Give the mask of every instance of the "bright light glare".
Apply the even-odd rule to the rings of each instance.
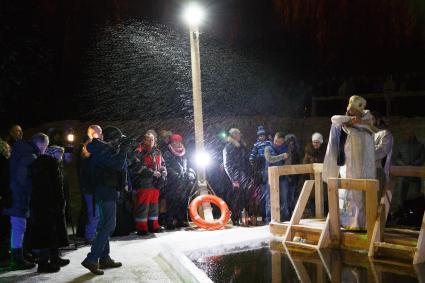
[[[203,168],[207,167],[210,163],[210,157],[208,153],[206,152],[198,152],[195,156],[195,162],[197,166]]]
[[[205,14],[203,9],[196,3],[190,3],[185,9],[183,15],[184,20],[191,26],[197,26],[201,24],[204,18]]]
[[[74,134],[68,134],[67,137],[68,142],[74,142],[74,137],[75,139]]]

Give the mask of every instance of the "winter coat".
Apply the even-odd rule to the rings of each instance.
[[[153,176],[154,171],[159,171],[161,167],[166,171],[165,163],[162,157],[161,151],[155,147],[151,148],[148,148],[143,145],[139,145],[139,146],[131,159],[129,166],[129,170],[132,186],[134,190],[143,189],[154,189],[152,188],[160,189],[164,187],[166,183],[166,179],[162,177],[157,178]]]
[[[167,170],[167,184],[164,190],[168,196],[172,198],[174,194],[187,194],[193,185],[196,179],[196,174],[193,169],[188,167],[186,155],[178,156],[173,153],[168,149],[164,152],[163,156]]]
[[[263,141],[257,140],[255,144],[254,144],[249,157],[249,161],[252,163],[256,162],[259,159],[261,159],[264,165],[264,152],[266,147],[268,146],[272,146],[272,142],[268,140]]]
[[[322,143],[319,149],[315,149],[312,144],[313,143],[308,143],[305,148],[305,154],[303,159],[303,163],[306,164],[319,163],[323,163],[326,152],[327,145]]]
[[[12,199],[13,201],[12,206],[4,211],[6,215],[17,217],[28,218],[30,215],[30,203],[32,186],[31,179],[29,172],[31,163],[38,157],[39,149],[31,143],[24,140],[18,140],[13,147],[9,165],[10,175],[10,188],[12,192]]]
[[[0,154],[0,213],[4,207],[10,207],[12,203],[11,193],[9,181],[9,160],[4,156]]]
[[[247,152],[246,146],[241,142],[239,142],[229,137],[227,142],[223,150],[223,158],[224,168],[227,174],[232,182],[245,182],[248,175],[249,169],[248,157]]]
[[[93,175],[95,198],[96,200],[111,201],[116,201],[118,198],[118,192],[122,190],[126,184],[126,177],[127,171],[126,157],[127,155],[125,151],[118,151],[112,146],[98,139],[95,139],[87,145],[87,149],[91,153],[90,166]]]
[[[55,158],[45,155],[41,155],[32,164],[30,169],[32,180],[31,219],[31,233],[32,247],[36,249],[67,246],[68,242],[65,220],[65,199],[63,189],[63,169],[61,164]]]
[[[422,166],[425,162],[425,148],[423,144],[416,140],[415,141],[402,143],[398,146],[395,155],[395,164],[398,165],[405,166],[409,165],[414,166]]]
[[[77,170],[79,181],[80,190],[82,194],[88,194],[92,195],[94,192],[94,188],[92,172],[90,162],[91,158],[83,156],[82,153],[83,147],[82,149],[82,145],[77,152],[78,156],[77,163]]]

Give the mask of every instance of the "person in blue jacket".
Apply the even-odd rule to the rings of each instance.
[[[285,135],[281,132],[277,132],[274,137],[273,144],[265,148],[266,170],[267,173],[269,167],[276,166],[281,166],[285,165],[285,160],[289,158],[288,152],[288,148],[285,142]],[[280,203],[280,207],[281,221],[289,220],[290,216],[290,206],[289,202],[288,181],[286,176],[280,176],[279,181]],[[270,186],[267,181],[264,196],[265,223],[269,223],[271,221]]]
[[[123,136],[121,131],[115,127],[110,126],[103,129],[103,141],[95,138],[86,146],[91,155],[91,161],[90,163],[94,178],[94,194],[96,206],[99,211],[100,219],[97,228],[97,232],[93,240],[90,252],[81,264],[88,269],[95,275],[103,275],[104,273],[102,269],[115,268],[123,266],[120,262],[115,262],[110,256],[110,251],[109,240],[116,227],[116,222],[117,202],[119,194],[127,185],[125,182],[127,171],[127,165],[126,161],[128,148],[120,146]]]
[[[263,220],[265,217],[265,204],[264,194],[266,189],[265,186],[267,181],[266,161],[264,156],[265,148],[272,145],[271,141],[267,139],[266,131],[263,126],[258,126],[257,133],[257,140],[254,144],[252,148],[251,153],[249,157],[249,161],[251,165],[253,177],[255,191],[255,195],[256,203],[260,203],[262,214]]]
[[[47,148],[49,143],[48,136],[42,133],[38,133],[33,136],[29,142],[22,139],[16,141],[13,146],[10,161],[10,187],[12,194],[12,203],[11,207],[4,210],[5,214],[10,216],[11,226],[11,246],[12,258],[10,264],[11,270],[21,270],[34,268],[35,264],[25,260],[23,254],[23,245],[24,235],[27,228],[27,220],[30,216],[30,204],[32,189],[32,180],[30,174],[30,165],[36,160],[38,156],[43,154]]]

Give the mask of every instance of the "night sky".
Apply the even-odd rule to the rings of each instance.
[[[284,89],[296,89],[303,88],[305,100],[323,90],[324,83],[331,80],[329,95],[343,79],[353,76],[383,79],[391,73],[402,78],[404,74],[423,75],[425,63],[425,0],[318,0],[314,1],[304,0],[200,0],[207,8],[208,20],[201,29],[206,38],[203,43],[207,51],[209,46],[255,63],[251,68],[264,68],[265,81],[270,78],[277,82],[271,85],[273,95],[266,99],[279,100],[279,95],[285,93]],[[4,125],[15,122],[30,126],[49,121],[80,118],[88,109],[96,108],[96,102],[85,95],[90,76],[86,73],[97,59],[89,56],[100,35],[105,38],[104,28],[123,30],[137,23],[159,25],[178,34],[185,28],[179,16],[185,1],[159,0],[150,1],[132,0],[34,0],[1,0],[0,6],[0,116]],[[83,115],[84,119],[101,119],[105,116],[101,111],[93,116]],[[245,105],[244,109],[249,109],[248,114],[262,114],[252,105]],[[208,79],[214,82],[214,76],[206,77],[206,85],[210,87]],[[278,114],[280,109],[272,109],[268,114]],[[302,109],[304,101],[297,101],[297,107]],[[178,35],[175,42],[182,42]],[[295,112],[287,115],[303,115]]]

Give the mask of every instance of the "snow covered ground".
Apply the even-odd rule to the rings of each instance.
[[[89,251],[89,247],[84,247],[67,253],[64,257],[71,260],[71,264],[63,268],[60,272],[51,274],[37,274],[35,268],[28,271],[17,271],[0,274],[0,282],[121,282],[194,282],[199,281],[208,282],[208,278],[189,261],[185,254],[191,254],[191,257],[220,252],[224,253],[239,248],[247,248],[257,246],[269,240],[270,236],[268,226],[245,228],[239,227],[213,231],[194,230],[169,232],[149,237],[140,238],[136,235],[114,238],[111,244],[111,257],[123,263],[123,267],[116,269],[106,270],[104,276],[94,276],[80,264]]]

